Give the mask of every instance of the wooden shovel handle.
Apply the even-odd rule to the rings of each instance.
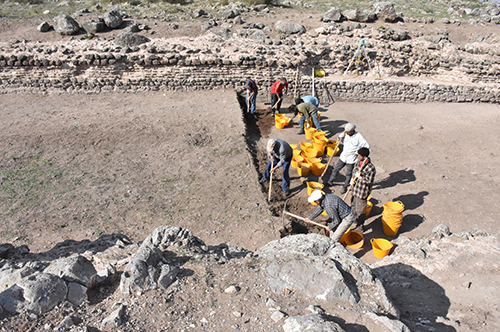
[[[305,220],[306,219],[302,217],[291,213],[286,211],[284,211],[284,213],[291,216],[295,218],[303,221],[306,222]],[[312,221],[307,222],[317,226],[327,229],[329,231],[331,230],[326,226]]]

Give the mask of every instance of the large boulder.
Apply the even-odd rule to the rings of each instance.
[[[157,282],[162,274],[163,270],[162,266],[166,264],[166,261],[161,250],[151,245],[142,245],[137,252],[130,263],[126,267],[124,272],[121,277],[120,286],[122,295],[127,295],[135,291],[141,291],[155,289],[158,287]]]
[[[358,21],[361,22],[368,23],[373,22],[377,20],[377,15],[374,11],[370,10],[364,10],[358,14]]]
[[[301,34],[306,32],[306,28],[302,25],[296,23],[280,21],[277,21],[274,27],[276,31],[286,34]]]
[[[266,270],[269,276],[268,283],[271,289],[276,293],[280,293],[286,290],[298,289],[302,292],[310,297],[322,300],[340,299],[355,303],[359,300],[359,295],[345,281],[341,271],[337,267],[335,261],[322,258],[323,257],[299,257],[293,258],[275,259],[266,266]]]
[[[336,298],[351,301],[375,313],[399,317],[399,312],[388,297],[381,281],[373,273],[370,267],[351,254],[340,244],[324,236],[317,234],[287,236],[287,237],[269,243],[257,250],[256,254],[264,260],[264,267],[268,277],[268,283],[273,290],[278,290],[286,288],[292,289],[322,300]]]
[[[104,30],[106,26],[104,22],[105,21],[98,20],[100,21],[91,20],[89,20],[82,23],[82,25],[83,29],[88,33],[96,33],[104,31]]]
[[[65,14],[62,14],[57,16],[53,19],[54,21],[54,27],[55,31],[62,35],[74,35],[80,32],[80,27],[78,23],[71,17],[70,16]]]
[[[263,43],[269,37],[266,33],[261,30],[257,29],[238,29],[240,30],[236,30],[235,34],[238,36],[250,39]]]
[[[109,29],[114,29],[120,27],[123,22],[122,15],[119,9],[115,8],[105,14],[104,17],[104,22]]]
[[[325,13],[322,18],[322,21],[325,22],[342,22],[345,18],[341,11],[342,10],[338,7],[334,7],[336,8],[332,8]]]
[[[24,264],[20,263],[17,264],[6,261],[4,265],[0,269],[0,292],[1,292],[9,288],[18,282],[22,279],[36,272],[40,272],[46,266],[39,262],[28,262]]]
[[[354,21],[359,21],[359,19],[360,11],[357,9],[348,9],[343,12],[343,13],[347,20]]]
[[[97,274],[97,272],[92,263],[86,258],[80,255],[74,255],[69,257],[59,259],[51,263],[44,271],[46,273],[51,273],[58,276],[68,282],[76,282],[88,288],[93,288]]]
[[[151,40],[146,37],[142,35],[133,33],[131,32],[122,32],[115,38],[114,43],[122,47],[129,47],[138,46],[145,43],[149,42]]]
[[[53,27],[53,26],[48,23],[49,22],[43,21],[37,28],[37,30],[41,32],[47,32],[54,28]]]
[[[19,313],[25,310],[38,314],[47,312],[66,299],[68,289],[65,282],[60,278],[52,274],[46,273],[36,273],[23,279],[16,284],[0,294],[0,305],[6,310],[12,313]]]

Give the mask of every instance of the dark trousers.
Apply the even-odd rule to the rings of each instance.
[[[282,95],[284,94],[280,93],[281,94],[272,93],[271,107],[274,107],[272,106],[276,105],[273,110],[274,113],[280,113],[280,110],[282,102]],[[280,99],[278,103],[278,95]]]
[[[282,190],[284,191],[289,190],[290,186],[290,180],[289,171],[291,163],[291,157],[290,159],[285,161],[282,165],[283,169]],[[264,179],[267,180],[270,178],[270,172],[272,165],[271,161],[269,161],[266,167],[264,175]]]
[[[332,183],[335,179],[342,168],[346,167],[346,172],[345,176],[346,176],[345,182],[343,187],[346,189],[349,187],[352,174],[354,166],[354,164],[347,164],[342,161],[339,159],[335,165],[328,181],[330,183]]]

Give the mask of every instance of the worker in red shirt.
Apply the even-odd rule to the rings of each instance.
[[[288,83],[286,79],[287,78],[283,78],[278,80],[272,85],[271,90],[272,99],[271,102],[271,110],[272,108],[271,116],[274,116],[275,113],[280,113],[280,109],[282,101],[283,91],[285,89],[284,93],[287,93],[288,87]]]

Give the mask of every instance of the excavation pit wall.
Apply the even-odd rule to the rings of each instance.
[[[270,87],[275,80],[282,77],[287,77],[293,90],[297,86],[297,94],[311,94],[313,81],[310,74],[312,68],[301,67],[297,85],[297,69],[293,67],[277,66],[251,66],[228,64],[197,64],[193,62],[189,65],[157,65],[142,63],[138,64],[127,57],[112,61],[99,60],[99,64],[84,64],[55,60],[43,62],[25,61],[6,61],[6,56],[0,55],[0,93],[24,93],[43,94],[60,93],[77,94],[142,92],[155,91],[172,91],[218,89],[241,89],[245,77],[252,77],[260,88],[260,95],[269,94]],[[498,84],[470,84],[466,85],[429,83],[416,81],[408,82],[386,79],[365,79],[358,77],[354,81],[335,79],[328,76],[315,80],[315,91],[320,100],[325,100],[328,91],[334,100],[352,102],[398,103],[409,102],[419,103],[428,102],[467,102],[500,103],[500,93]]]

